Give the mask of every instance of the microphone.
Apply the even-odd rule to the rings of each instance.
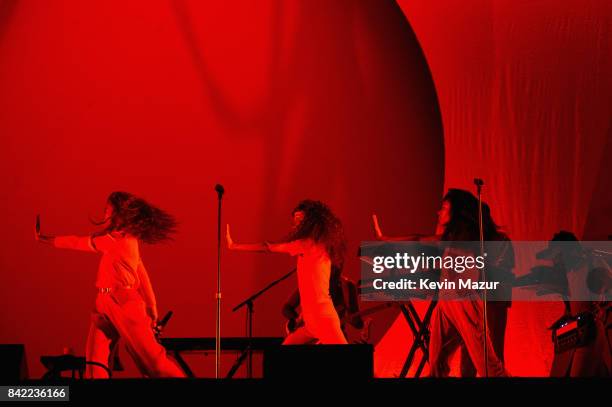
[[[158,326],[162,328],[167,324],[169,320],[172,316],[173,315],[173,311],[169,311],[162,319],[162,320],[159,321]]]
[[[215,190],[217,193],[220,200],[221,198],[224,193],[224,187],[220,184],[216,184],[215,189]]]
[[[41,227],[40,224],[40,216],[38,213],[36,216],[36,220],[35,229],[37,234],[40,234]]]
[[[474,178],[474,184],[479,187],[483,186],[484,185],[484,181],[482,179],[478,178]]]
[[[174,312],[170,311],[159,321],[158,321],[154,328],[154,333],[157,338],[159,338],[160,337],[163,330],[171,317],[172,317],[173,313]]]

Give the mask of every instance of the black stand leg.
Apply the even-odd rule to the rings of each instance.
[[[189,378],[194,378],[195,376],[192,371],[188,365],[181,356],[179,351],[174,351],[173,354],[174,358],[181,368]]]
[[[400,308],[414,336],[414,340],[400,374],[399,378],[405,378],[412,365],[417,350],[420,348],[423,354],[414,377],[419,377],[429,356],[428,346],[429,338],[429,325],[433,311],[437,303],[437,299],[433,298],[429,305],[427,311],[422,322],[412,303],[409,301],[406,307],[404,304]]]
[[[234,364],[231,368],[226,377],[231,379],[243,363],[252,352],[251,348],[249,345],[248,347],[244,349],[236,360]]]

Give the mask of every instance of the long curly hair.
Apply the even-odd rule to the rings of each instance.
[[[287,238],[288,241],[309,238],[315,242],[324,245],[327,252],[335,269],[342,269],[344,262],[344,257],[346,250],[346,242],[341,221],[336,217],[327,205],[320,201],[308,200],[303,200],[296,206],[292,212],[294,214],[299,211],[304,212],[304,218],[291,234]]]
[[[109,222],[108,226],[104,229],[103,233],[118,232],[130,234],[145,243],[152,244],[172,240],[171,234],[176,232],[177,223],[174,217],[166,212],[150,204],[143,199],[135,196],[127,192],[115,191],[109,195],[107,202],[112,208],[112,214],[109,220],[104,220]]]
[[[452,240],[457,241],[476,241],[480,240],[480,234],[478,214],[478,198],[468,191],[460,189],[449,189],[442,201],[450,202],[450,220],[444,227],[444,231],[442,235],[442,240],[448,241]],[[483,227],[484,240],[495,240],[502,236],[501,228],[496,224],[491,215],[490,208],[484,201],[482,205]]]

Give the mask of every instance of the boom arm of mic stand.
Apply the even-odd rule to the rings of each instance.
[[[264,293],[282,281],[286,279],[296,272],[296,267],[289,272],[284,275],[280,278],[272,282],[265,287],[237,305],[231,311],[234,312],[238,310],[244,306],[252,302]]]
[[[250,342],[252,338],[253,326],[254,300],[273,287],[289,277],[296,272],[295,268],[280,278],[272,282],[233,308],[232,313],[247,305],[247,311],[246,315],[247,323],[247,335],[249,339],[249,344],[245,349],[242,355],[237,360],[230,372],[232,376],[244,360],[244,359],[248,354],[247,365],[247,377],[252,379],[252,354]]]

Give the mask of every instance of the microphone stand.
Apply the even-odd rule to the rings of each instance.
[[[222,299],[221,289],[221,216],[222,198],[224,191],[223,185],[217,184],[214,188],[218,195],[218,228],[217,232],[218,244],[217,251],[218,257],[217,261],[218,265],[217,270],[217,280],[216,303],[216,326],[215,349],[215,378],[220,379],[221,335],[221,297]]]
[[[253,337],[252,333],[254,308],[254,302],[257,298],[282,281],[286,279],[296,272],[297,268],[295,268],[278,279],[273,281],[265,287],[249,297],[245,300],[233,308],[231,312],[235,312],[246,305],[247,309],[246,317],[247,327],[247,334],[249,341],[249,345],[245,348],[245,352],[248,352],[247,367],[247,377],[252,379],[252,360],[251,341]],[[244,355],[239,357],[231,372],[231,376],[239,366],[244,358]]]
[[[486,277],[486,266],[482,271],[482,278],[484,283],[483,306],[483,313],[484,353],[485,377],[488,377],[488,358],[487,335],[487,300]],[[475,178],[474,182],[477,188],[478,204],[479,229],[480,249],[480,255],[484,258],[484,235],[483,226],[482,203],[482,187],[485,182],[481,179]]]

